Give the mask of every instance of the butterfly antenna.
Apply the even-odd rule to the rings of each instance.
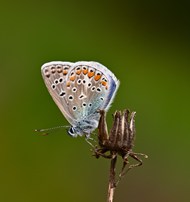
[[[71,126],[57,126],[55,127],[43,129],[35,129],[34,131],[39,133],[43,133],[41,135],[45,136],[50,134],[50,133],[64,128],[68,128]]]

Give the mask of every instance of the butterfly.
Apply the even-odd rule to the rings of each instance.
[[[68,131],[68,134],[74,137],[85,135],[88,138],[92,132],[97,128],[100,116],[98,110],[103,110],[107,111],[111,105],[116,93],[119,86],[119,81],[111,71],[107,68],[101,64],[97,62],[90,62],[82,61],[73,63],[71,62],[54,61],[43,64],[41,68],[41,72],[46,86],[48,90],[54,101],[71,126]]]

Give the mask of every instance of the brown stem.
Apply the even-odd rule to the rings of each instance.
[[[117,155],[115,154],[113,154],[113,156],[111,160],[110,169],[109,181],[108,190],[107,202],[113,202],[114,194],[116,186],[115,177],[115,170],[117,158]]]

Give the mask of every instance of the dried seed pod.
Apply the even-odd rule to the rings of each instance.
[[[136,112],[131,112],[131,114],[129,110],[124,110],[124,112],[116,111],[113,116],[114,118],[113,125],[108,135],[108,132],[106,120],[106,113],[103,109],[99,111],[100,115],[100,119],[99,122],[98,131],[99,147],[94,150],[95,154],[94,155],[98,158],[101,156],[105,158],[112,158],[112,160],[115,155],[120,155],[123,159],[123,166],[120,175],[120,177],[124,175],[125,174],[124,170],[126,165],[129,163],[128,158],[129,156],[138,161],[138,163],[133,165],[129,166],[127,171],[134,167],[141,166],[142,164],[142,160],[137,156],[143,156],[147,159],[147,155],[140,153],[134,153],[132,150],[134,145],[135,133],[135,116]],[[107,152],[111,152],[108,155]]]

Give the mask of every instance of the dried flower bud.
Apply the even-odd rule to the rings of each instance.
[[[112,127],[108,135],[108,132],[106,120],[106,113],[104,110],[100,110],[99,112],[101,116],[100,117],[98,129],[98,134],[99,146],[100,147],[95,149],[95,155],[97,159],[101,156],[107,158],[112,158],[116,155],[120,155],[123,159],[123,167],[121,171],[120,176],[124,176],[124,170],[125,166],[129,163],[128,158],[129,156],[138,161],[138,163],[133,165],[130,165],[127,171],[132,168],[135,167],[142,165],[142,160],[138,157],[139,155],[144,156],[146,159],[147,157],[148,156],[140,153],[134,153],[132,150],[134,145],[135,133],[135,116],[136,112],[132,112],[131,114],[129,110],[124,110],[124,112],[116,111],[114,115],[114,119]],[[108,151],[111,154],[107,154]]]

